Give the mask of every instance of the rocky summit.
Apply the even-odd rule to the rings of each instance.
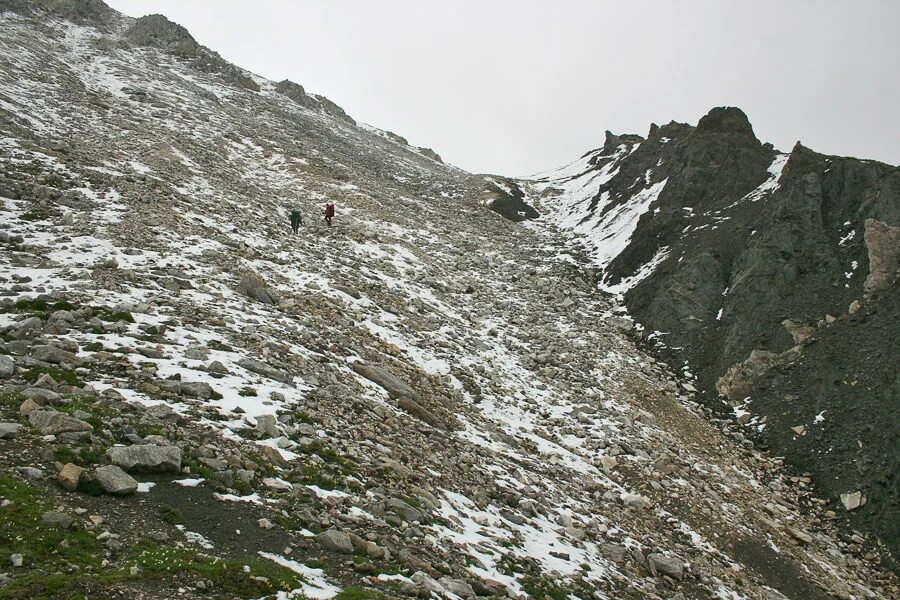
[[[896,431],[897,382],[884,377],[896,360],[898,173],[884,164],[821,156],[799,145],[788,155],[759,142],[741,110],[716,108],[696,125],[653,126],[648,137],[608,134],[605,145],[563,169],[525,179],[468,174],[396,134],[357,122],[332,101],[290,81],[272,82],[230,64],[162,15],[128,19],[95,0],[0,1],[0,598],[553,598],[888,599],[900,596],[889,527],[896,527],[896,455],[884,451]],[[326,201],[338,207],[330,227],[321,217]],[[294,209],[305,219],[295,235],[288,224]]]

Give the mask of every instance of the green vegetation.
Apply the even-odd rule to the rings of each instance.
[[[143,543],[139,549],[135,563],[142,569],[144,578],[165,578],[173,575],[189,572],[195,576],[213,581],[217,593],[246,598],[254,598],[300,588],[302,580],[299,575],[266,559],[255,557],[247,561],[240,561],[211,556],[192,549],[165,547],[154,544]]]
[[[43,496],[37,488],[7,476],[0,475],[0,496],[12,502],[0,511],[0,547],[5,558],[12,553],[22,554],[25,561],[24,565],[32,575],[14,580],[2,589],[2,598],[52,598],[59,597],[62,582],[36,573],[36,571],[52,572],[61,571],[69,564],[77,565],[83,569],[99,569],[103,554],[101,543],[77,524],[68,530],[43,526],[41,522],[43,513],[52,508],[51,504],[43,500]],[[71,586],[71,577],[66,578]]]
[[[10,305],[0,306],[0,313],[26,313],[46,319],[51,313],[61,310],[73,310],[77,307],[69,302],[65,301],[50,303],[46,300],[42,298],[37,298],[33,299],[21,299]]]
[[[0,394],[0,404],[12,408],[17,408],[24,402],[25,398],[20,392],[4,392]]]
[[[178,524],[183,522],[183,516],[180,510],[176,507],[168,503],[163,503],[159,509],[159,513],[162,519],[167,522],[173,524]]]
[[[48,600],[54,598],[104,598],[118,596],[112,592],[117,584],[129,581],[162,582],[186,574],[190,577],[214,581],[216,596],[250,598],[274,595],[278,592],[298,589],[302,582],[301,576],[262,557],[253,557],[247,561],[213,556],[192,549],[164,547],[154,542],[140,542],[134,549],[130,559],[119,568],[102,571],[101,561],[105,555],[102,543],[77,523],[67,530],[44,526],[41,522],[43,513],[53,508],[51,499],[45,500],[40,488],[0,474],[0,497],[11,502],[0,510],[0,552],[5,558],[10,554],[23,554],[25,569],[11,573],[23,576],[12,579],[0,591],[0,598],[15,600]],[[180,518],[180,514],[173,506],[168,515]],[[369,596],[348,596],[348,598],[369,598]]]
[[[33,367],[24,373],[24,378],[31,383],[35,383],[44,373],[53,378],[59,384],[63,384],[78,387],[83,387],[84,383],[78,379],[74,371],[55,367]]]
[[[342,590],[333,600],[388,600],[388,597],[376,591],[354,586]]]
[[[35,209],[30,210],[21,214],[19,218],[26,221],[35,221],[48,219],[50,215],[46,212],[41,210]]]
[[[530,597],[537,598],[549,598],[553,600],[566,600],[569,596],[568,592],[563,588],[555,585],[548,581],[530,577],[526,577],[521,580],[522,588]]]

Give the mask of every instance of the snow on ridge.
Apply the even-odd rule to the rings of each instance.
[[[777,155],[767,169],[769,176],[766,181],[737,201],[723,209],[726,210],[745,202],[756,202],[766,195],[776,191],[780,188],[779,180],[790,155],[782,153]]]
[[[597,266],[604,268],[610,264],[628,245],[641,217],[657,199],[667,183],[668,178],[650,186],[633,195],[627,202],[620,204],[607,212],[598,220],[586,224],[575,230],[585,234],[586,240],[591,250],[592,259]]]

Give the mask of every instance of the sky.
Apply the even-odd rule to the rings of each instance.
[[[758,137],[788,151],[797,140],[818,152],[875,159],[900,165],[900,36],[896,35],[900,4],[897,0],[614,0],[455,0],[448,2],[410,0],[106,0],[109,5],[130,16],[159,13],[186,27],[197,40],[237,65],[272,80],[290,79],[342,106],[354,119],[400,134],[416,145],[431,147],[447,161],[471,172],[524,175],[560,166],[603,144],[604,132],[646,134],[650,123],[695,122],[713,106],[739,106],[747,113]]]

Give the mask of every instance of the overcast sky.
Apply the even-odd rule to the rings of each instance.
[[[602,144],[604,131],[646,134],[649,124],[673,120],[694,123],[714,105],[736,105],[746,110],[759,138],[788,151],[797,139],[820,152],[872,158],[900,165],[900,35],[900,0],[706,0],[606,1],[456,0],[441,3],[421,0],[106,0],[111,6],[133,17],[158,12],[187,27],[196,39],[236,64],[275,81],[288,78],[335,101],[356,119],[403,135],[413,144],[432,147],[448,161],[471,171],[519,175],[559,166]]]

